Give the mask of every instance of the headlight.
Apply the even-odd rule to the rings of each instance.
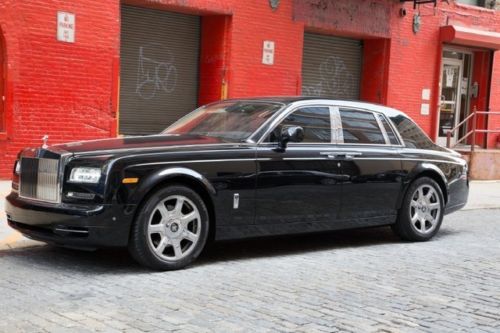
[[[77,167],[72,169],[70,175],[69,182],[82,183],[98,183],[101,176],[101,169],[99,168],[85,167]]]
[[[14,170],[15,174],[20,175],[21,171],[21,164],[19,160],[16,160]]]

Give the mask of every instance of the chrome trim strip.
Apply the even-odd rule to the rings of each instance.
[[[381,121],[380,116],[382,116],[382,114],[378,113],[377,114],[373,113],[374,116],[378,124],[379,128],[381,131],[385,141],[387,145],[391,145],[387,132]]]
[[[61,228],[56,228],[53,230],[59,232],[76,233],[80,233],[89,234],[89,231],[87,230],[77,230]]]
[[[335,139],[333,142],[337,144],[342,143],[344,142],[343,131],[342,125],[339,108],[338,106],[332,106],[330,108],[332,112],[332,127],[333,127],[332,131],[334,131]]]
[[[324,146],[324,144],[309,144],[307,147],[307,144],[300,144],[290,143],[287,150],[295,150],[304,149],[317,150],[321,152],[327,151],[336,152],[358,152],[386,154],[395,155],[399,155],[400,151],[391,148],[393,147],[382,146],[383,148],[379,146],[358,148],[359,147],[349,147],[346,145],[329,144],[329,146]],[[275,147],[277,145],[274,143],[265,143],[260,146],[256,149],[267,149]]]
[[[393,158],[373,157],[375,158],[365,157],[367,158],[362,157],[352,156],[352,158],[347,158],[349,159],[342,158],[338,160],[341,161],[352,161],[375,160],[386,161],[384,160],[393,161],[418,161],[422,162],[443,163],[448,163],[452,164],[461,165],[460,163],[451,161],[439,160],[418,159],[402,158]],[[314,157],[310,158],[283,158],[283,160],[329,160],[326,158],[319,158]]]
[[[253,146],[254,144],[243,142],[245,143],[232,143],[210,144],[183,145],[170,146],[162,147],[152,147],[130,148],[111,149],[105,150],[95,150],[91,151],[77,152],[72,154],[82,156],[89,155],[111,154],[131,151],[146,151],[157,150],[161,152],[182,148],[210,147],[228,146],[236,148],[240,147]]]
[[[391,160],[410,161],[430,162],[433,163],[447,163],[451,164],[462,165],[461,163],[453,161],[439,160],[426,159],[412,158],[386,158],[382,157],[378,158],[377,157],[371,158],[369,157],[365,158],[359,157],[361,158],[353,158],[356,160]]]
[[[134,167],[139,166],[145,166],[171,164],[192,163],[203,163],[230,162],[234,162],[255,161],[265,161],[272,160],[272,158],[248,158],[246,159],[224,159],[202,160],[189,160],[175,161],[157,162],[145,163],[131,165]]]
[[[397,112],[403,115],[403,113],[397,110],[381,106],[363,103],[353,102],[347,102],[332,100],[323,100],[320,99],[316,100],[312,100],[296,102],[289,104],[289,106],[280,111],[282,112],[264,124],[268,124],[268,128],[261,137],[256,141],[258,145],[262,144],[264,140],[278,125],[282,120],[295,111],[303,107],[321,107],[336,108],[339,110],[343,107],[355,110],[372,113],[377,118],[374,114],[382,114],[385,118],[384,110],[390,110],[394,112]],[[387,140],[385,144],[371,144],[349,143],[344,143],[343,140],[335,143],[340,144],[365,146],[367,145],[374,146],[405,147],[398,131],[394,131],[398,137],[399,141],[399,144],[391,144]],[[341,121],[336,128],[342,132]],[[253,133],[250,137],[249,141],[254,142]],[[317,143],[320,144],[333,144],[331,143]],[[302,143],[294,143],[298,145]],[[389,124],[393,125],[391,121]]]
[[[269,161],[276,160],[276,158],[257,158],[253,159],[225,159],[203,160],[193,160],[179,161],[157,162],[145,163],[133,165],[134,166],[143,166],[171,164],[184,163],[208,163],[213,162],[250,161]],[[353,156],[353,159],[349,160],[376,160],[415,161],[430,162],[439,163],[462,164],[457,162],[452,161],[438,160],[427,159],[411,158],[401,158],[397,157],[393,158],[387,157],[359,157]],[[286,157],[281,160],[328,160],[328,158],[324,157]]]
[[[296,157],[284,158],[281,160],[330,160],[327,157],[327,156],[323,157],[313,157],[309,158],[305,157],[304,158],[300,157]]]

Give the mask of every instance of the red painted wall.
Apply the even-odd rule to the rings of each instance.
[[[119,58],[119,24],[118,20],[119,2],[92,0],[70,2],[66,1],[18,1],[9,0],[0,2],[0,24],[5,40],[7,64],[7,77],[6,84],[7,92],[6,109],[8,125],[6,135],[0,138],[0,177],[10,177],[12,164],[18,151],[25,146],[40,146],[42,135],[49,134],[49,143],[54,143],[75,140],[107,137],[113,134],[113,127],[116,121],[115,112],[112,108],[112,92],[114,88],[113,67],[114,59]],[[56,38],[56,15],[58,10],[68,11],[76,14],[76,40],[74,44],[58,42]]]
[[[199,89],[200,93],[199,100],[199,105],[203,105],[216,100],[226,97],[227,83],[227,70],[229,67],[229,59],[231,24],[231,16],[220,15],[214,16],[202,16],[201,37],[201,44],[199,84]]]
[[[389,69],[390,39],[381,39],[368,39],[364,41],[363,50],[363,64],[361,85],[360,98],[365,101],[381,104],[386,104],[387,100],[387,93]]]
[[[6,68],[5,70],[6,65],[4,61],[5,60],[4,51],[4,45],[3,34],[0,28],[0,133],[5,131],[5,123],[4,104],[5,104],[3,99],[4,95],[4,86],[6,79],[5,75],[6,73]]]
[[[497,53],[495,53],[493,61],[492,69],[491,92],[489,97],[490,101],[490,107],[491,111],[500,113],[500,55]],[[500,133],[493,133],[488,135],[488,147],[493,148],[500,148]],[[489,117],[488,128],[494,130],[500,130],[500,114],[498,115]],[[497,142],[499,143],[497,147]]]
[[[361,97],[365,100],[387,104],[407,112],[431,135],[435,135],[442,42],[439,41],[439,27],[448,24],[459,24],[486,30],[500,31],[500,14],[493,11],[438,1],[438,9],[428,5],[420,6],[422,24],[419,33],[412,32],[413,4],[402,5],[399,1],[375,0],[332,1],[326,0],[282,0],[277,10],[271,10],[268,1],[208,0],[126,0],[131,4],[198,15],[202,15],[199,104],[204,104],[221,98],[266,95],[295,95],[301,93],[301,78],[303,33],[307,31],[364,39],[364,61],[362,73]],[[0,133],[0,178],[10,177],[12,164],[18,151],[23,147],[40,145],[42,136],[48,133],[50,143],[115,136],[118,116],[120,24],[119,18],[120,1],[85,0],[68,2],[63,0],[37,0],[31,1],[5,0],[0,3],[0,27],[5,39],[6,70],[5,89],[6,131]],[[73,45],[56,41],[56,14],[58,10],[73,12],[76,16],[76,41]],[[500,111],[500,60],[495,56],[491,81],[491,92],[485,100],[490,109]],[[265,39],[276,42],[274,66],[262,65],[262,47]],[[431,88],[430,115],[420,115],[422,88]],[[500,127],[500,116],[497,120],[489,119],[490,126]],[[402,7],[407,9],[407,17],[400,17],[399,12]],[[490,135],[490,145],[495,139]]]
[[[478,51],[473,53],[474,60],[472,78],[472,82],[476,82],[479,84],[478,97],[471,97],[470,104],[471,110],[485,111],[488,110],[489,98],[489,89],[488,89],[490,78],[489,74],[491,66],[491,55],[489,51]],[[476,123],[476,129],[487,129],[487,117],[481,114],[477,116]],[[475,144],[481,146],[485,144],[486,135],[483,133],[476,134]],[[472,126],[472,121],[470,123]]]

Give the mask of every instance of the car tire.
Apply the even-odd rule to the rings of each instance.
[[[128,248],[133,258],[142,265],[157,270],[174,270],[184,268],[193,262],[200,254],[206,244],[209,228],[209,214],[205,203],[197,193],[188,187],[181,185],[172,185],[161,189],[152,194],[141,207],[132,226]]]
[[[440,187],[436,181],[428,177],[421,177],[411,183],[406,193],[399,211],[396,223],[391,226],[395,233],[404,240],[411,241],[425,241],[429,240],[439,231],[444,215],[444,198]]]

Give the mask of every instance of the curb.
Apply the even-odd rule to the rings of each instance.
[[[24,238],[21,234],[17,233],[15,233],[3,240],[0,240],[0,251],[12,250],[19,249],[36,247],[46,245],[45,243],[40,242]],[[13,236],[19,237],[14,241],[10,241],[9,243],[8,239]]]

